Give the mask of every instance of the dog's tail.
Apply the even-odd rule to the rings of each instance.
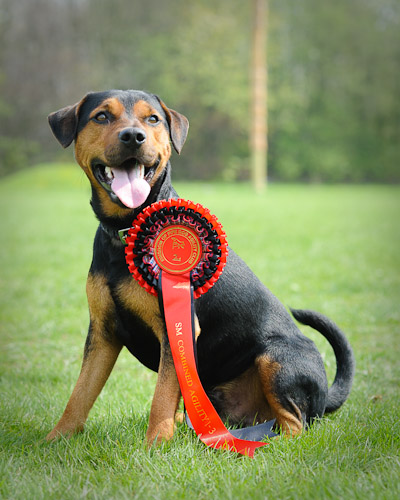
[[[318,331],[326,338],[332,347],[335,354],[337,367],[336,374],[333,384],[329,389],[327,403],[325,411],[328,413],[337,410],[345,401],[349,395],[353,379],[355,367],[354,355],[351,347],[345,335],[334,322],[322,314],[308,310],[299,310],[291,309],[292,314],[296,320],[305,325],[309,326]]]

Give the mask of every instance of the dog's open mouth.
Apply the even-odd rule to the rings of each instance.
[[[158,159],[152,166],[147,166],[140,163],[135,159],[128,159],[117,167],[111,167],[99,162],[95,162],[93,166],[93,172],[97,180],[108,193],[113,201],[120,201],[125,207],[132,208],[136,208],[143,204],[149,195],[151,188],[150,183],[160,162]]]

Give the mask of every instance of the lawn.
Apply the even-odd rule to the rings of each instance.
[[[90,190],[83,174],[74,165],[46,165],[0,180],[1,246],[0,297],[0,453],[0,498],[19,499],[271,499],[390,499],[400,497],[400,390],[399,338],[400,330],[400,186],[329,186],[271,185],[264,196],[255,196],[248,185],[200,184],[177,184],[180,195],[208,206],[222,222],[230,244],[247,262],[257,275],[288,307],[317,309],[334,319],[347,334],[355,352],[357,364],[355,382],[350,398],[339,411],[322,419],[299,438],[274,441],[256,452],[254,460],[208,449],[184,426],[179,426],[173,441],[149,452],[143,445],[156,376],[124,351],[94,407],[82,435],[48,444],[43,439],[62,413],[79,372],[88,319],[85,294],[85,283],[96,222],[89,205]],[[330,382],[334,377],[335,363],[331,348],[320,335],[304,327],[323,354]]]

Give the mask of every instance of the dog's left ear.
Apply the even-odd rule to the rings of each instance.
[[[189,122],[187,118],[183,115],[167,107],[159,97],[155,96],[159,102],[166,115],[170,130],[170,137],[175,150],[179,155],[181,151],[186,139],[188,132],[189,126]]]

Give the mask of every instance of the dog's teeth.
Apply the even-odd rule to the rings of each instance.
[[[139,168],[139,178],[142,179],[144,178],[145,170],[145,169],[144,165],[140,165]]]
[[[107,179],[111,181],[114,177],[114,176],[110,167],[106,166],[105,169],[105,174],[107,178]]]

